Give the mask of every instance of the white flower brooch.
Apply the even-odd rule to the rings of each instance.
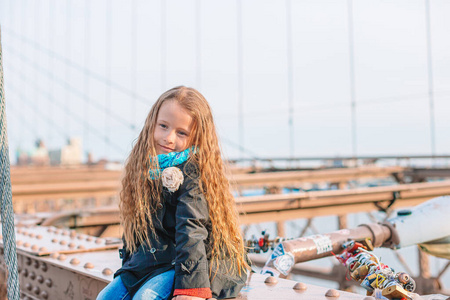
[[[184,179],[182,171],[179,168],[175,167],[170,167],[163,170],[161,177],[163,186],[167,188],[170,192],[174,192],[178,190],[181,184],[183,183]]]

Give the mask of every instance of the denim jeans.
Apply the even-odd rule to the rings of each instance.
[[[165,300],[169,298],[171,294],[174,282],[174,276],[175,272],[173,269],[168,271],[150,279],[142,285],[132,299],[129,294],[119,275],[111,282],[101,291],[97,297],[97,300],[105,300],[109,299],[122,300]]]

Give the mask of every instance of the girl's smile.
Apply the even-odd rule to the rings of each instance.
[[[169,100],[164,102],[161,106],[157,117],[155,130],[154,131],[154,141],[157,154],[166,154],[172,152],[180,152],[189,147],[190,136],[193,124],[192,116],[181,106],[174,100]]]

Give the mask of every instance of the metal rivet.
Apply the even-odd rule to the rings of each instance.
[[[80,260],[76,258],[72,258],[74,259],[71,259],[70,264],[74,265],[78,265],[80,262]]]
[[[108,276],[113,274],[112,270],[108,268],[105,268],[102,272],[102,274]]]
[[[100,244],[104,242],[102,239],[98,239],[95,241],[96,244]]]
[[[26,265],[31,265],[32,261],[31,262],[31,258],[27,257],[26,259],[26,263],[25,261]]]
[[[30,233],[29,236],[30,237],[32,238],[36,236],[35,235],[34,233]]]
[[[25,244],[24,242],[24,247],[29,247],[30,245],[29,241],[28,243],[27,241]]]
[[[47,248],[46,247],[42,247],[38,249],[40,250],[39,251],[43,252],[47,251]]]
[[[337,290],[333,289],[329,289],[325,294],[326,297],[339,297],[340,295],[340,294]]]
[[[47,231],[47,232],[52,233],[53,231],[53,229],[52,228],[48,228]]]
[[[59,241],[55,238],[54,238],[50,241],[53,243],[57,243]]]
[[[62,254],[61,253],[58,257],[58,260],[62,261],[66,259],[66,255]]]
[[[42,291],[40,295],[43,299],[48,299],[48,295],[49,296],[47,291]]]
[[[91,263],[89,262],[85,264],[84,267],[84,268],[89,269],[93,269],[94,267],[95,266]]]
[[[69,234],[69,232],[67,231],[65,231],[61,234],[64,236],[70,235]]]
[[[39,246],[35,244],[31,246],[31,248],[33,251],[37,251],[39,248]]]
[[[3,237],[0,233],[0,239],[3,239]]]
[[[39,234],[39,235],[36,236],[37,239],[42,239],[43,237],[43,236]]]
[[[37,260],[35,260],[34,263],[34,267],[38,269],[40,265],[40,262]]]
[[[16,241],[17,246],[21,246],[23,243],[23,241],[21,240],[17,240],[17,243]]]
[[[297,282],[293,287],[294,290],[305,290],[307,289],[307,285],[306,284],[301,282]]]
[[[264,282],[267,284],[277,284],[278,282],[278,281],[275,277],[271,276],[270,276],[266,278]]]
[[[92,241],[93,239],[93,237],[89,236],[86,238],[86,241]]]
[[[44,281],[44,279],[42,275],[40,275],[37,277],[37,281],[42,284]]]
[[[46,278],[45,283],[48,287],[52,287],[52,280],[51,279],[47,279]]]
[[[66,245],[67,243],[67,241],[63,240],[62,241],[61,240],[59,244],[62,245]]]
[[[41,294],[40,293],[40,288],[37,286],[36,285],[33,289],[33,292],[37,295]]]
[[[29,270],[25,269],[23,271],[23,276],[26,277],[28,276],[28,271]]]
[[[32,289],[32,285],[29,283],[28,282],[25,286],[25,288],[29,291],[33,290]]]
[[[85,246],[81,245],[80,245],[76,248],[79,249],[85,249]]]
[[[30,275],[30,279],[33,280],[36,278],[36,274],[33,272],[31,272]]]
[[[76,244],[72,242],[68,244],[68,247],[71,248],[75,248]]]
[[[46,264],[44,263],[42,263],[41,266],[41,270],[45,272],[46,272],[48,268]]]
[[[77,234],[75,230],[71,230],[73,231],[70,231],[70,236],[71,238],[75,238]]]
[[[79,235],[78,234],[77,239],[81,240],[85,238],[84,237],[83,235]]]
[[[57,252],[55,252],[51,254],[50,257],[56,259],[59,255],[59,253]]]

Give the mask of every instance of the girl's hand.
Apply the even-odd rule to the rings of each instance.
[[[173,297],[172,300],[205,300],[205,298],[201,298],[192,296],[180,295]]]

